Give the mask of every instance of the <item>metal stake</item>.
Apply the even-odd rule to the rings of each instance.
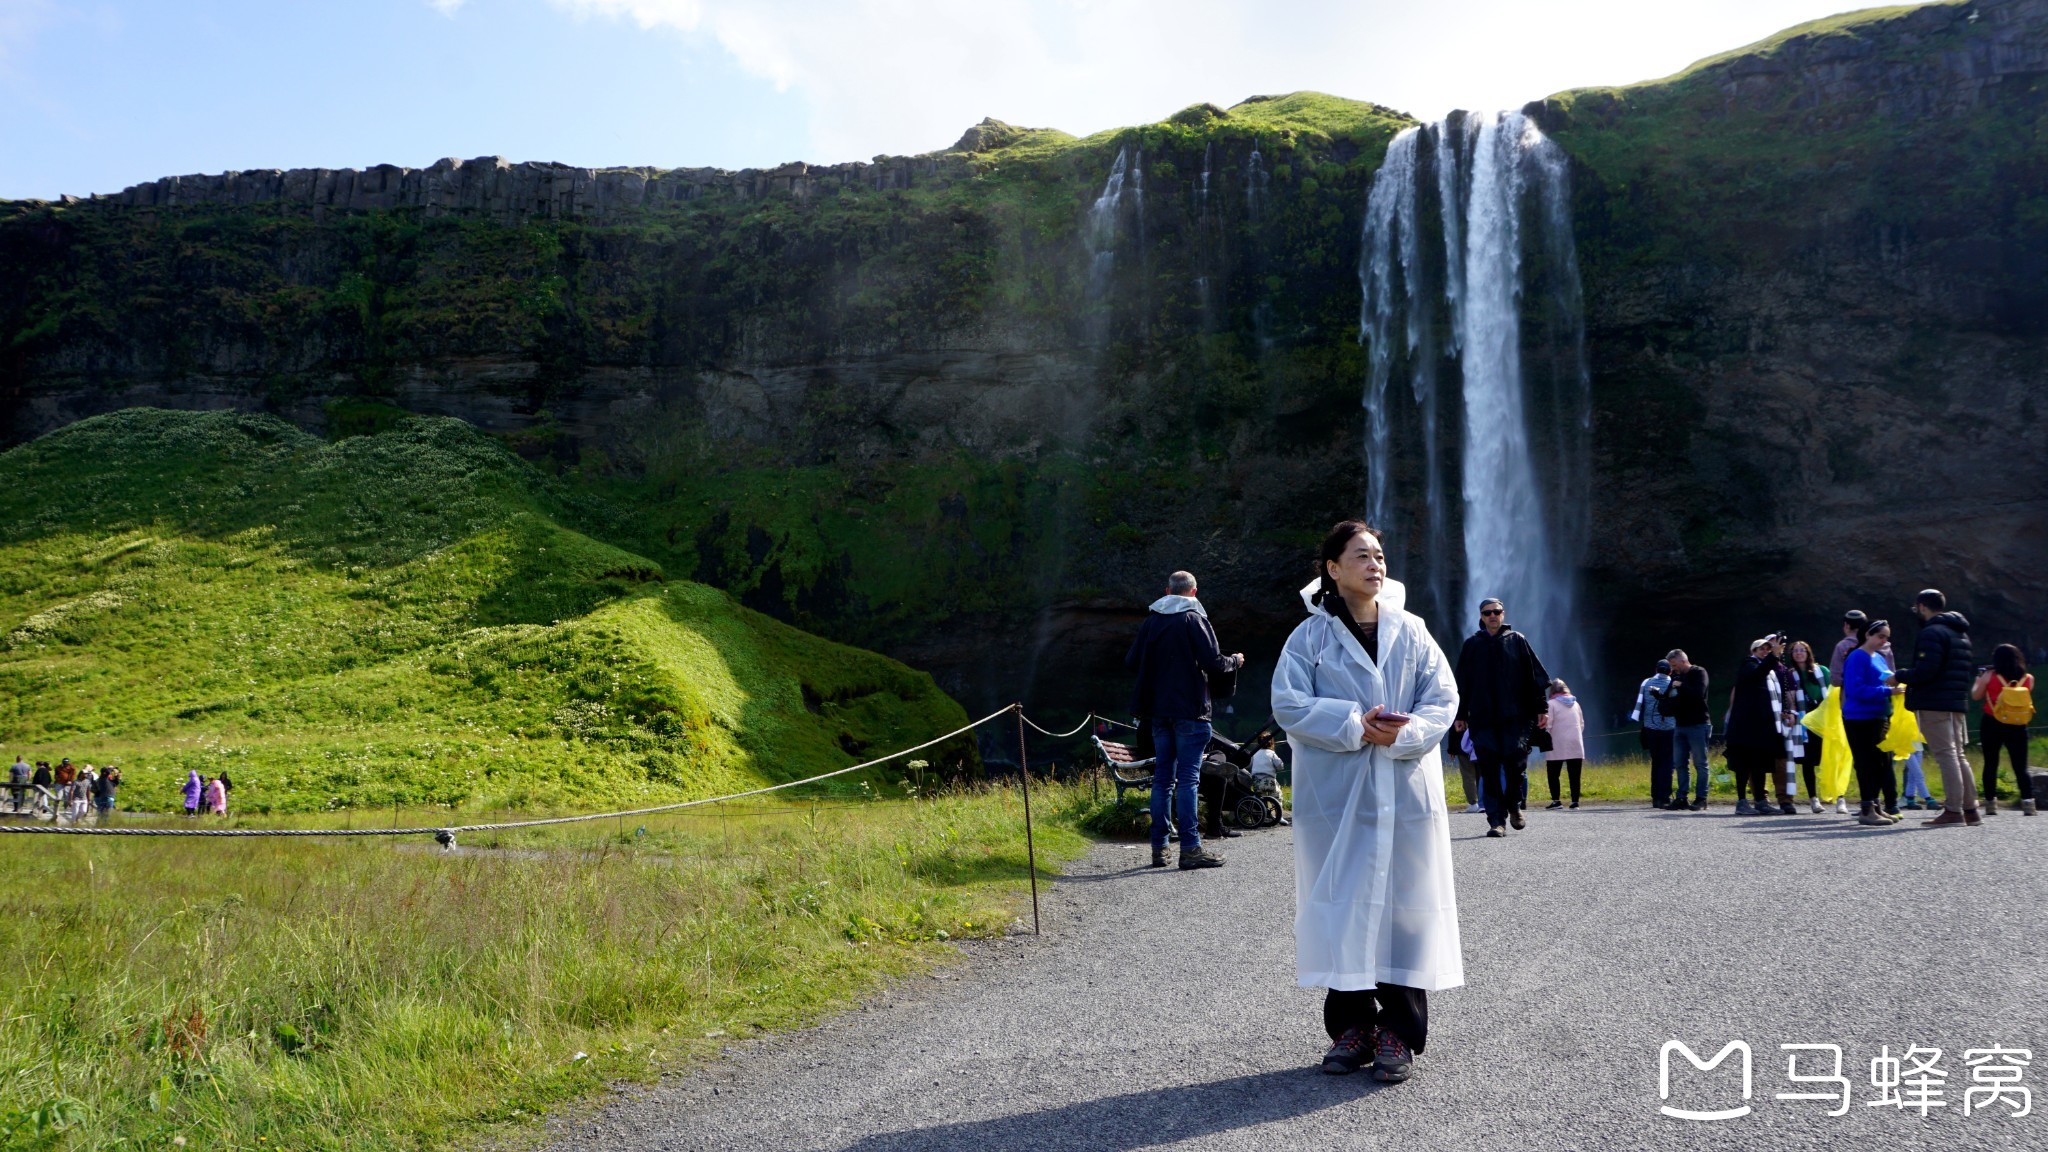
[[[1027,840],[1027,854],[1033,905],[1033,935],[1040,935],[1040,917],[1038,887],[1036,881],[1035,848],[1031,810],[1030,775],[1025,744],[1024,715],[1020,701],[1015,707],[1019,740],[1019,765],[1023,783],[1023,794]]]

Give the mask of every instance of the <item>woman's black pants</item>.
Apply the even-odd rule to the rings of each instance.
[[[1747,799],[1753,789],[1755,801],[1766,802],[1771,791],[1770,779],[1773,774],[1776,762],[1773,749],[1745,747],[1731,744],[1726,749],[1726,758],[1734,778],[1737,801]]]
[[[1843,726],[1851,752],[1859,787],[1859,798],[1864,802],[1882,801],[1889,808],[1897,803],[1897,780],[1893,768],[1891,755],[1879,746],[1888,731],[1889,717],[1870,719],[1851,719],[1844,717]]]
[[[1346,990],[1331,989],[1327,993],[1324,1008],[1326,1030],[1333,1042],[1351,1028],[1370,1028],[1376,1025],[1392,1030],[1416,1054],[1422,1053],[1426,1044],[1428,1014],[1425,990],[1379,982],[1374,989]]]
[[[1995,797],[2001,750],[2006,754],[2015,777],[2018,795],[2022,799],[2034,799],[2028,761],[2027,730],[2024,725],[2007,725],[1987,715],[1982,718],[1981,735],[1984,757],[1982,797]]]
[[[1569,775],[1571,799],[1574,804],[1580,801],[1583,758],[1547,761],[1548,777],[1550,796],[1553,802],[1560,802],[1560,769]]]

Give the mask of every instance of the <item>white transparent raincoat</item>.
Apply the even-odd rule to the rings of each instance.
[[[1458,697],[1453,671],[1421,619],[1404,611],[1405,589],[1388,579],[1379,595],[1378,660],[1371,658],[1343,624],[1309,600],[1318,583],[1301,591],[1311,615],[1289,636],[1273,680],[1272,708],[1293,749],[1294,835],[1297,884],[1297,967],[1300,986],[1366,990],[1381,982],[1434,991],[1463,985],[1461,948],[1453,881],[1448,816],[1438,747],[1456,716]],[[1363,715],[1374,705],[1413,716],[1390,747],[1363,742]]]

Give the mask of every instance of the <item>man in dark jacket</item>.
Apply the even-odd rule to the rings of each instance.
[[[1459,693],[1459,709],[1453,730],[1470,730],[1481,781],[1490,837],[1505,837],[1504,825],[1511,821],[1516,830],[1525,827],[1522,809],[1526,783],[1526,764],[1532,728],[1548,726],[1547,688],[1549,675],[1526,638],[1506,623],[1504,603],[1491,597],[1480,603],[1481,627],[1464,642],[1455,672]]]
[[[1708,748],[1712,730],[1709,708],[1709,676],[1705,669],[1691,662],[1687,653],[1680,649],[1673,649],[1666,655],[1672,669],[1673,685],[1666,691],[1667,713],[1674,722],[1674,762],[1676,785],[1673,808],[1681,808],[1690,783],[1695,796],[1689,810],[1698,811],[1705,809],[1710,785]]]
[[[1906,685],[1905,707],[1916,715],[1930,754],[1939,766],[1944,786],[1944,812],[1926,823],[1930,826],[1976,825],[1981,823],[1975,781],[1962,753],[1967,743],[1966,715],[1975,674],[1968,622],[1960,613],[1946,610],[1945,595],[1937,589],[1926,589],[1916,596],[1916,613],[1922,622],[1912,667],[1898,671],[1893,681]]]
[[[1196,818],[1196,800],[1202,760],[1211,736],[1211,703],[1207,675],[1236,671],[1243,664],[1243,654],[1221,655],[1215,633],[1198,598],[1196,579],[1184,570],[1170,575],[1166,595],[1153,603],[1127,656],[1127,667],[1137,675],[1131,711],[1151,729],[1155,755],[1151,808],[1152,866],[1165,866],[1168,804],[1172,804],[1174,821],[1180,832],[1180,869],[1220,867],[1223,858],[1202,849]]]

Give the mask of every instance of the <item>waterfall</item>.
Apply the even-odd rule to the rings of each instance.
[[[1262,156],[1256,142],[1246,162],[1245,190],[1248,214],[1255,221],[1260,218],[1270,177],[1264,168]]]
[[[1205,143],[1202,166],[1196,191],[1197,220],[1205,220],[1208,214],[1213,158],[1214,142]]]
[[[1366,391],[1367,515],[1390,535],[1389,551],[1423,570],[1405,577],[1445,637],[1470,628],[1478,596],[1499,596],[1508,602],[1511,621],[1531,636],[1556,673],[1581,676],[1590,652],[1577,623],[1576,574],[1589,530],[1584,500],[1590,478],[1590,407],[1578,270],[1572,239],[1568,171],[1563,153],[1519,112],[1484,116],[1460,115],[1395,137],[1368,194],[1360,265],[1362,341],[1369,345]],[[1443,245],[1425,244],[1432,206]],[[1405,370],[1408,396],[1397,399],[1391,382]],[[1458,387],[1446,392],[1438,377],[1453,369]],[[1462,538],[1462,571],[1449,553]]]
[[[1122,197],[1127,174],[1127,152],[1121,147],[1113,163],[1103,189],[1090,208],[1084,242],[1090,255],[1089,289],[1092,297],[1099,298],[1107,292],[1114,267],[1115,251]]]

